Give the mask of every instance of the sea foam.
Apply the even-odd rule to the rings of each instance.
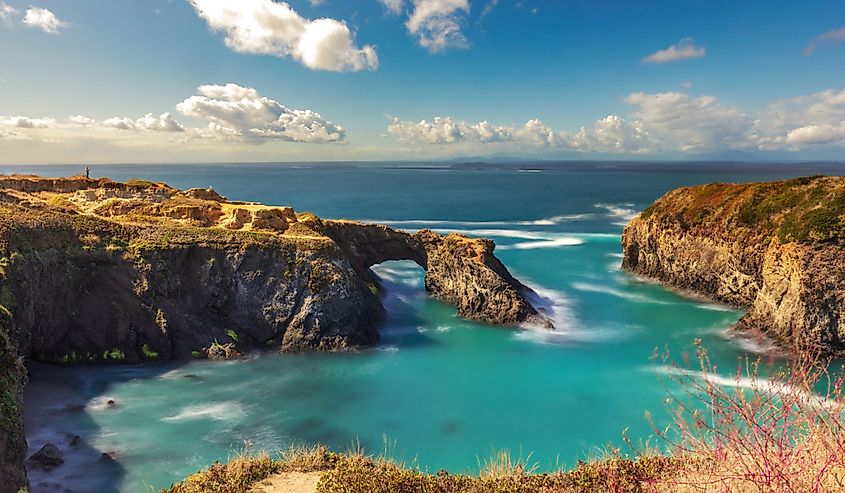
[[[176,414],[172,416],[162,418],[161,420],[167,422],[177,422],[203,419],[207,419],[219,421],[229,421],[243,418],[245,413],[242,405],[234,401],[227,401],[213,404],[192,405],[184,407]]]

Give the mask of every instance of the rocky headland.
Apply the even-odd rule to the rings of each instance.
[[[493,324],[551,326],[550,321],[525,298],[530,290],[516,280],[493,254],[494,242],[455,234],[441,235],[425,230],[412,234],[380,225],[325,219],[289,208],[228,200],[211,189],[178,190],[163,184],[134,180],[124,183],[103,179],[0,176],[0,366],[0,493],[15,492],[26,483],[24,463],[26,447],[21,421],[21,393],[26,377],[22,361],[26,358],[62,364],[147,361],[167,359],[228,358],[257,348],[287,351],[353,349],[378,342],[378,326],[384,315],[378,279],[369,267],[388,260],[412,260],[426,270],[426,289],[432,296],[455,305],[461,317]]]
[[[771,336],[783,346],[821,356],[842,356],[845,351],[845,178],[816,176],[767,183],[713,184],[677,189],[666,194],[629,223],[623,233],[623,268],[635,273],[748,311],[737,323],[736,329],[753,331]]]

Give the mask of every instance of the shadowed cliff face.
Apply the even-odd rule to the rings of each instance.
[[[314,350],[343,350],[377,343],[379,322],[383,319],[378,280],[368,268],[387,260],[412,260],[426,269],[426,288],[433,296],[456,305],[460,317],[495,324],[552,326],[522,295],[529,290],[513,278],[494,255],[492,241],[423,231],[411,234],[383,226],[343,221],[324,221],[311,214],[297,214],[290,208],[228,201],[212,190],[180,191],[162,184],[139,182],[122,184],[106,180],[0,177],[0,363],[5,371],[0,380],[0,493],[14,493],[25,484],[24,458],[26,450],[20,418],[20,395],[25,375],[17,355],[64,364],[231,357],[245,350],[265,348],[287,351]]]
[[[669,193],[629,223],[623,234],[623,268],[749,311],[738,323],[736,328],[767,333],[785,346],[827,355],[845,355],[845,245],[842,240],[845,233],[845,179],[838,177],[810,177],[771,183],[728,185],[718,184],[679,189]]]

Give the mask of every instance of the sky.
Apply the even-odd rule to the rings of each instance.
[[[101,163],[156,163],[490,159],[676,159],[845,160],[845,1],[833,0],[299,0],[0,0],[0,164]]]

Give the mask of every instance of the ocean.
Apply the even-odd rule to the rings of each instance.
[[[277,450],[293,443],[321,443],[338,450],[360,447],[435,471],[472,472],[497,450],[507,449],[548,470],[600,455],[613,446],[626,451],[622,432],[635,442],[653,440],[647,411],[658,425],[666,423],[665,396],[678,390],[655,353],[667,350],[679,361],[694,351],[693,341],[699,338],[721,370],[729,377],[746,354],[755,357],[765,343],[732,337],[725,330],[743,314],[728,307],[688,298],[620,271],[620,237],[624,224],[661,195],[676,187],[715,182],[761,181],[812,174],[844,174],[845,164],[545,162],[541,163],[424,163],[270,164],[93,166],[91,175],[163,181],[180,188],[211,186],[228,198],[289,206],[325,217],[379,222],[409,230],[427,228],[495,239],[497,254],[514,275],[550,301],[557,330],[549,332],[487,326],[458,319],[453,307],[425,296],[422,270],[411,262],[388,262],[373,268],[386,283],[387,319],[379,346],[353,354],[261,354],[239,361],[66,368],[33,363],[25,398],[26,431],[31,453],[50,440],[65,451],[66,464],[49,476],[32,472],[33,491],[143,492],[164,487],[217,460],[223,461],[243,451]],[[6,166],[0,171],[62,176],[78,173],[79,166]],[[79,435],[83,446],[70,447],[70,439]]]

